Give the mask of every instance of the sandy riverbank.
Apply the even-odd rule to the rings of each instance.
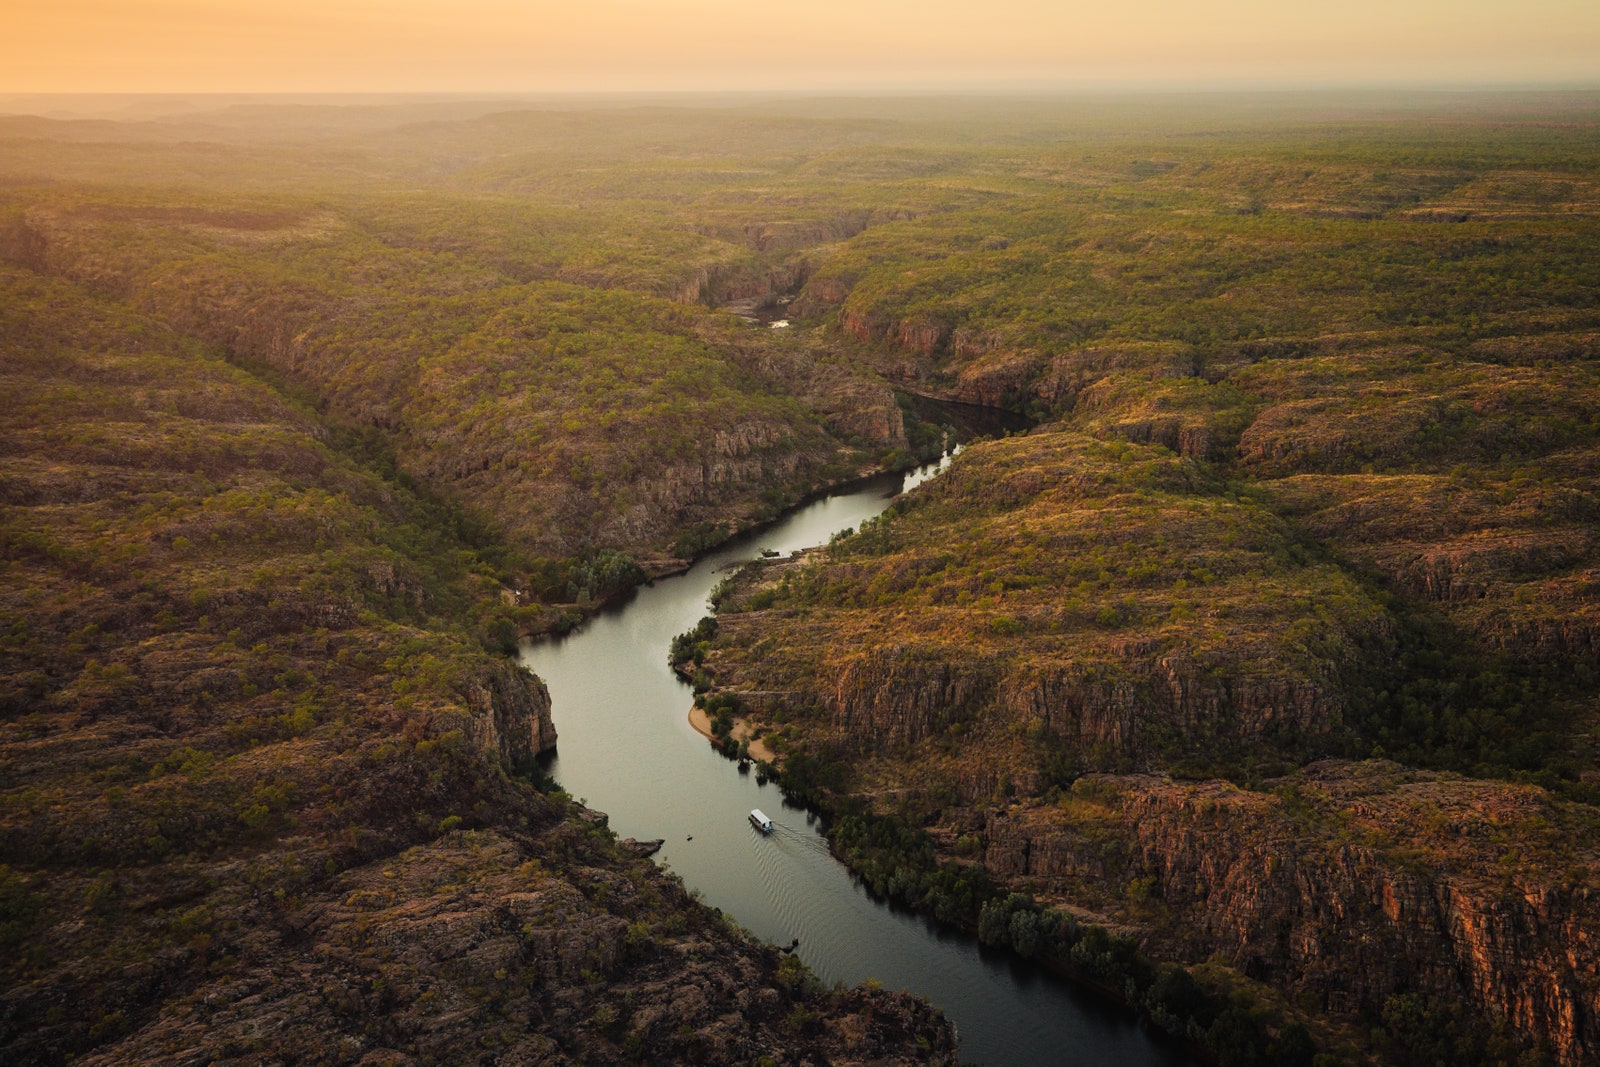
[[[776,755],[763,740],[749,738],[752,728],[749,722],[743,718],[735,717],[731,735],[735,742],[748,740],[748,753],[752,759],[774,764],[778,763]],[[714,739],[709,717],[703,709],[694,705],[690,710],[688,718],[694,729],[708,739]]]

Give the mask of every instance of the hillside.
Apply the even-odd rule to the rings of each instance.
[[[1422,1061],[1434,1033],[1471,1030],[1456,1004],[1487,1019],[1484,1042],[1452,1062],[1494,1062],[1492,1028],[1575,1065],[1600,1050],[1587,888],[1595,874],[1595,652],[1600,640],[1597,471],[1600,467],[1599,289],[1590,266],[1600,248],[1593,160],[1570,134],[1488,124],[1337,132],[1322,142],[1160,146],[1053,158],[1055,188],[993,210],[960,211],[868,232],[845,246],[809,280],[796,305],[894,380],[923,393],[1028,410],[1042,423],[1029,434],[975,445],[878,521],[816,553],[755,568],[725,595],[702,669],[793,766],[791,783],[827,806],[865,810],[919,829],[948,866],[978,862],[1002,885],[1134,934],[1154,956],[1197,964],[1214,957],[1356,1030],[1398,1062]],[[1415,1008],[1428,1021],[1403,1034],[1383,1021]]]
[[[0,1048],[7,1063],[169,1062],[285,1056],[324,1062],[461,1060],[463,1048],[542,1063],[650,1061],[742,1063],[799,1048],[816,1055],[920,1063],[953,1047],[950,1028],[910,997],[858,991],[824,991],[615,839],[599,816],[538,781],[533,759],[557,740],[544,685],[491,649],[501,589],[493,561],[455,537],[446,511],[333,448],[317,417],[153,319],[63,282],[8,269],[0,309],[6,624],[0,698],[0,956]]]
[[[701,525],[729,528],[758,519],[782,502],[868,465],[905,444],[899,412],[886,387],[843,363],[782,346],[730,317],[626,288],[638,278],[601,276],[585,286],[502,260],[516,253],[470,227],[491,225],[477,205],[441,197],[426,205],[438,226],[462,226],[446,239],[414,216],[401,225],[367,201],[341,211],[273,201],[252,211],[214,206],[169,209],[52,193],[15,215],[8,242],[14,262],[127,299],[179,330],[298,389],[322,414],[380,440],[401,473],[463,507],[529,555],[563,560],[606,549],[646,559],[670,557],[677,538]],[[525,230],[543,226],[534,213],[503,210],[493,223]]]
[[[0,520],[6,571],[0,699],[0,1045],[8,1062],[248,1058],[261,1041],[308,1059],[508,1058],[534,1062],[937,1062],[954,1056],[951,1028],[912,997],[822,988],[695,899],[536,771],[562,722],[540,683],[508,660],[520,635],[554,633],[812,493],[938,447],[919,396],[1002,409],[1033,429],[967,446],[945,474],[830,546],[746,570],[719,598],[719,624],[680,646],[705,696],[777,752],[785,786],[830,814],[834,848],[872,888],[1096,983],[1224,1063],[1581,1064],[1600,1056],[1595,920],[1600,512],[1600,164],[1592,93],[1375,98],[756,100],[716,105],[244,105],[127,122],[0,117]]]

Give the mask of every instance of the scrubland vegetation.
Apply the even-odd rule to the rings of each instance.
[[[342,186],[302,144],[291,179],[242,190],[216,172],[171,185],[192,145],[138,148],[131,175],[80,182],[120,149],[8,142],[0,285],[0,484],[4,625],[0,632],[0,1048],[7,1063],[55,1063],[89,1054],[150,1063],[173,1057],[460,1060],[481,1055],[563,1062],[753,1062],[791,1048],[901,1062],[951,1059],[954,1032],[923,1003],[878,991],[827,991],[700,903],[542,778],[533,760],[556,740],[544,687],[506,658],[522,632],[556,630],[673,563],[673,543],[692,536],[710,544],[821,484],[879,464],[904,444],[890,390],[842,358],[785,347],[678,291],[702,285],[704,237],[575,222],[537,222],[548,207],[414,190],[390,173],[382,189]],[[69,179],[27,171],[46,155]]]
[[[542,688],[503,658],[522,633],[549,633],[823,486],[927,453],[940,438],[905,393],[1009,409],[1037,428],[979,444],[880,519],[801,559],[768,560],[725,591],[719,616],[674,647],[718,711],[748,715],[793,792],[832,812],[835,847],[872,887],[1108,988],[1224,1062],[1581,1063],[1600,1054],[1593,953],[1597,718],[1600,170],[1595,99],[1583,95],[1395,100],[772,102],[713,108],[240,108],[140,124],[0,118],[0,525],[5,569],[0,702],[0,1048],[22,1063],[203,1048],[216,1058],[249,1056],[263,1032],[297,1055],[354,1061],[376,1049],[426,1060],[469,1040],[539,1061],[780,1062],[797,1041],[823,1057],[948,1057],[949,1030],[905,997],[819,990],[686,895],[527,769],[554,736]],[[708,1025],[657,996],[686,981],[723,1022]],[[792,328],[772,331],[722,307],[780,305]]]
[[[1597,488],[1600,412],[1595,363],[1600,235],[1589,118],[1535,136],[1515,122],[1330,130],[1321,139],[1217,136],[1134,145],[1082,142],[1031,156],[1033,184],[981,205],[872,229],[821,262],[794,305],[906,389],[1028,412],[1042,424],[1029,434],[970,446],[946,475],[807,560],[763,563],[728,598],[701,667],[723,687],[789,694],[765,724],[813,802],[923,829],[944,870],[1002,875],[976,902],[1001,900],[1007,887],[1091,912],[1160,955],[1199,963],[1212,953],[1354,1026],[1329,1042],[1376,1046],[1403,1063],[1427,1058],[1384,1019],[1411,1011],[1438,1018],[1415,1033],[1458,1032],[1460,1062],[1508,1062],[1532,1048],[1579,1063],[1597,1039],[1558,1017],[1597,994],[1551,940],[1506,933],[1545,988],[1529,993],[1455,922],[1390,915],[1388,937],[1425,927],[1437,942],[1381,981],[1221,924],[1277,924],[1297,938],[1339,939],[1350,925],[1321,918],[1330,890],[1246,905],[1226,883],[1261,882],[1259,894],[1279,894],[1244,840],[1292,807],[1300,878],[1337,884],[1350,847],[1340,804],[1297,806],[1326,760],[1384,760],[1466,776],[1449,790],[1472,824],[1511,799],[1538,796],[1548,819],[1589,827],[1596,781]],[[1429,894],[1539,890],[1580,914],[1597,860],[1587,828],[1574,851],[1531,832],[1515,856],[1465,847],[1415,853],[1400,794],[1377,786],[1363,804],[1378,828],[1363,862],[1419,880]],[[1073,799],[1078,786],[1110,773],[1130,799],[1148,788],[1134,772],[1161,775],[1194,794],[1219,777],[1262,797],[1268,807],[1237,812],[1206,879],[1182,868],[1194,840],[1149,842],[1134,799],[1100,814]],[[862,854],[843,821],[835,841],[878,889],[969,923],[977,914],[916,851]],[[1501,1034],[1478,1034],[1446,1006],[1467,996]],[[1432,952],[1450,954],[1471,979],[1426,977]]]

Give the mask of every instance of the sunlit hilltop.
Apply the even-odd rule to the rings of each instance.
[[[728,0],[24,0],[0,24],[0,1063],[468,1065],[1011,1067],[1590,1067],[1600,1060],[1600,8],[1596,0],[865,2],[736,5]]]

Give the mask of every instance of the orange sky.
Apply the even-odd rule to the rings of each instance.
[[[0,35],[0,92],[480,91],[1142,86],[1310,86],[1364,84],[1600,83],[1600,0],[1061,0],[811,0],[805,4],[720,0],[63,0],[7,0]]]

